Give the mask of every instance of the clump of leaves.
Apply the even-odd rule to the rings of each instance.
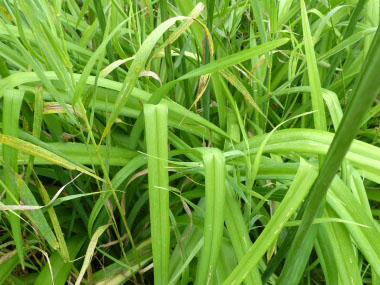
[[[303,0],[239,1],[215,0],[196,1],[116,0],[74,1],[5,0],[0,3],[0,108],[1,113],[0,238],[0,284],[124,284],[130,282],[141,284],[353,284],[380,283],[379,209],[380,157],[378,131],[380,109],[375,97],[380,93],[377,72],[380,63],[379,0],[307,2]]]

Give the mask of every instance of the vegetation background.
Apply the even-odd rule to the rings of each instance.
[[[380,63],[379,0],[203,0],[1,0],[0,5],[0,142],[1,146],[0,205],[0,284],[240,284],[380,284],[380,172],[379,125]]]

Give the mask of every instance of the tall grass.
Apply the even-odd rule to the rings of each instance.
[[[380,166],[379,107],[377,100],[380,90],[378,67],[380,63],[379,0],[337,1],[272,0],[268,1],[209,0],[205,1],[109,0],[84,1],[4,0],[0,2],[0,103],[1,109],[0,158],[0,284],[354,284],[380,284],[379,203]]]

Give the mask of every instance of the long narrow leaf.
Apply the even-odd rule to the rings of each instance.
[[[144,108],[144,112],[146,132],[146,140],[148,159],[149,202],[150,208],[151,230],[153,254],[154,272],[154,278],[155,284],[168,284],[169,280],[169,246],[170,242],[169,215],[169,201],[168,154],[167,115],[167,106],[162,104],[156,105],[145,104]]]
[[[204,243],[199,263],[196,284],[210,284],[211,279],[215,278],[215,271],[221,245],[221,240],[223,232],[224,222],[225,182],[225,160],[223,154],[217,149],[208,149],[203,155],[203,159],[205,170],[205,211],[204,234]]]
[[[24,94],[24,92],[16,90],[11,91],[13,92],[5,92],[4,96],[3,115],[3,121],[2,132],[3,134],[18,137],[19,129],[18,124],[21,105]],[[19,217],[13,214],[9,216],[12,232],[16,247],[20,263],[24,268],[24,255],[23,242],[21,232],[21,225]],[[18,171],[18,150],[9,146],[4,144],[3,149],[3,160],[16,174]],[[4,169],[4,181],[10,191],[7,195],[7,204],[13,204],[17,202],[12,199],[19,199],[19,192],[14,182],[13,184],[12,174]]]

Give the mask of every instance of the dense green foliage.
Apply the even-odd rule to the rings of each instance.
[[[380,197],[379,192],[380,172],[379,106],[375,98],[380,94],[380,32],[376,30],[380,20],[380,0],[326,1],[284,0],[139,0],[1,0],[0,5],[0,103],[1,114],[0,153],[0,284],[272,284],[380,284]]]

